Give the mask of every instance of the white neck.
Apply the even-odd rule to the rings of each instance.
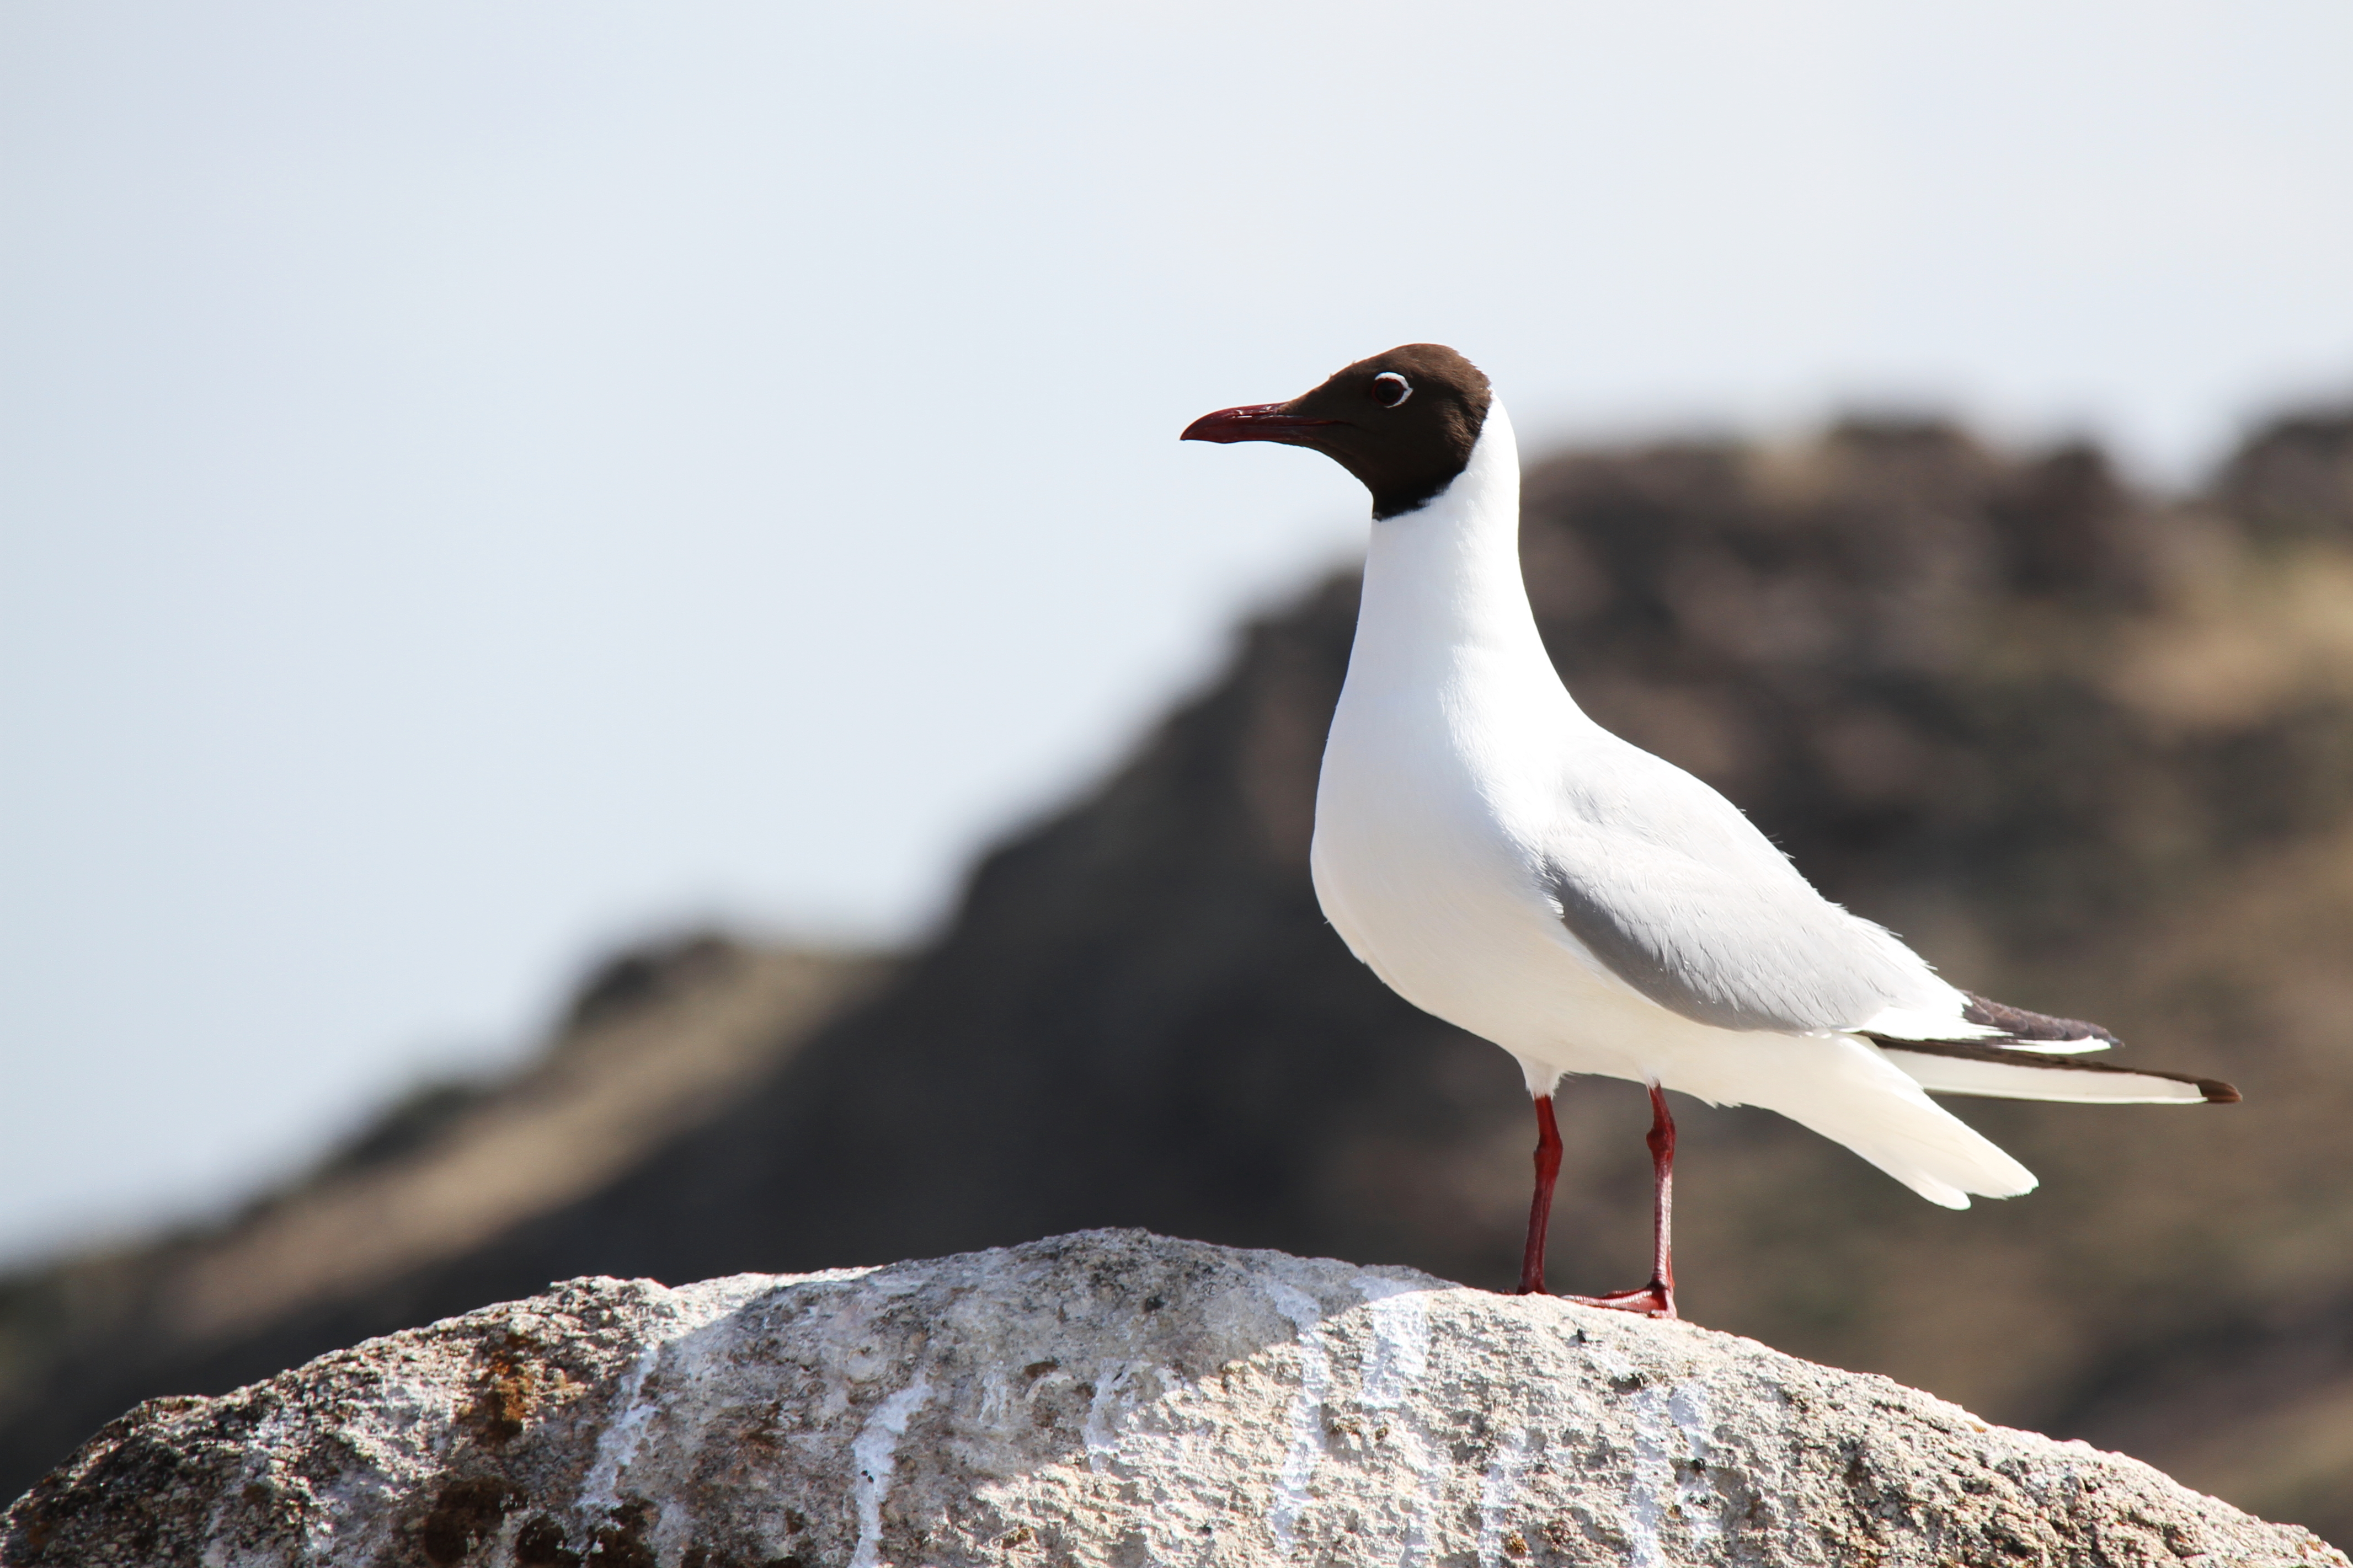
[[[1358,628],[1349,667],[1352,684],[1360,672],[1377,680],[1472,651],[1518,664],[1530,659],[1551,670],[1527,597],[1519,560],[1519,470],[1515,440],[1507,414],[1499,401],[1492,403],[1467,466],[1434,500],[1414,511],[1375,521],[1366,561]]]

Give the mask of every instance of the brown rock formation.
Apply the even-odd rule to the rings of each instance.
[[[1680,1263],[1688,1313],[1820,1361],[1892,1374],[2002,1420],[2122,1447],[2241,1505],[2353,1540],[2353,507],[2344,477],[2353,423],[2316,416],[2258,436],[2201,501],[2162,505],[2129,492],[2088,447],[2011,462],[1939,426],[1855,425],[1789,451],[1698,444],[1562,458],[1531,472],[1523,549],[1540,619],[1570,686],[1599,718],[1725,787],[1834,899],[1892,926],[1973,989],[2115,1026],[2136,1061],[2231,1078],[2248,1103],[2211,1110],[1955,1103],[2045,1178],[2036,1194],[1956,1215],[1926,1206],[1836,1148],[1764,1113],[1693,1110],[1683,1120]],[[744,1001],[739,1073],[625,1140],[535,1110],[534,1089],[495,1094],[412,1131],[391,1247],[354,1246],[311,1215],[350,1212],[352,1171],[332,1172],[218,1231],[23,1277],[0,1290],[0,1454],[21,1486],[139,1396],[220,1391],[337,1346],[587,1272],[685,1279],[933,1255],[1104,1224],[1407,1264],[1479,1285],[1510,1283],[1524,1193],[1526,1109],[1509,1059],[1404,1006],[1353,962],[1319,919],[1303,872],[1314,767],[1351,633],[1354,583],[1337,578],[1244,632],[1231,668],[1088,798],[990,854],[942,939],[844,1010]],[[1638,1089],[1598,1081],[1564,1094],[1569,1154],[1554,1248],[1564,1289],[1612,1288],[1643,1255],[1646,1170]],[[502,1208],[420,1173],[480,1142],[487,1116],[545,1153],[547,1181]],[[743,952],[643,1001],[612,1071],[736,996],[766,957]]]

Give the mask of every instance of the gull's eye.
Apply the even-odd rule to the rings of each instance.
[[[1381,373],[1374,378],[1370,386],[1371,397],[1384,408],[1394,408],[1402,405],[1412,395],[1413,388],[1408,380],[1397,372]]]

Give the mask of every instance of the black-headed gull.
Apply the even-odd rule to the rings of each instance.
[[[1356,638],[1320,772],[1311,858],[1321,908],[1355,954],[1414,1005],[1501,1046],[1520,1061],[1539,1121],[1535,1182],[1520,1289],[1542,1291],[1545,1233],[1561,1152],[1551,1094],[1566,1074],[1603,1074],[1649,1086],[1656,1192],[1654,1269],[1647,1286],[1585,1301],[1672,1318],[1675,1311],[1670,1239],[1673,1125],[1662,1090],[1774,1110],[1844,1145],[1932,1202],[1953,1207],[2031,1190],[2032,1173],[1929,1098],[1929,1092],[2093,1102],[2229,1102],[2239,1097],[2228,1084],[2080,1059],[2117,1042],[2099,1026],[1998,1005],[1953,987],[1893,934],[1823,899],[1737,808],[1706,784],[1598,726],[1570,698],[1541,642],[1518,563],[1519,468],[1512,426],[1482,372],[1451,348],[1412,343],[1355,363],[1293,401],[1213,412],[1185,429],[1183,439],[1281,442],[1324,452],[1368,487],[1374,519]]]

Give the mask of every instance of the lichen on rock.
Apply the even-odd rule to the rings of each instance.
[[[150,1401],[111,1425],[12,1509],[0,1549],[6,1568],[164,1563],[745,1568],[1311,1563],[1664,1564],[2347,1564],[2308,1531],[2258,1521],[2126,1458],[1997,1426],[1883,1378],[1828,1370],[1706,1329],[1461,1288],[1409,1270],[1229,1249],[1134,1232],[1089,1232],[1004,1249],[871,1269],[723,1279],[679,1289],[598,1278],[364,1344],[219,1398]]]

